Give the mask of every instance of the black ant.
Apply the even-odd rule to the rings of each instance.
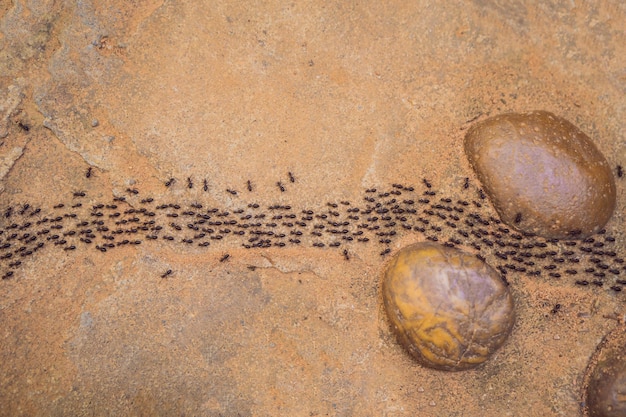
[[[173,271],[170,269],[168,269],[165,273],[161,275],[161,278],[165,278],[171,275],[172,275]]]

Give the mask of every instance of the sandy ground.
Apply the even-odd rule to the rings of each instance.
[[[252,202],[319,208],[334,200],[362,204],[364,189],[397,183],[418,185],[426,176],[440,192],[456,197],[466,176],[476,182],[461,148],[464,132],[472,122],[502,112],[544,109],[567,118],[589,134],[613,166],[626,163],[626,45],[624,4],[590,6],[563,1],[540,5],[524,1],[418,2],[309,2],[85,1],[1,1],[0,6],[0,206],[29,204],[51,213],[55,204],[75,204],[74,192],[85,191],[85,206],[127,194],[129,187],[162,203],[200,201],[228,211]],[[0,281],[0,415],[373,416],[574,416],[580,413],[580,389],[586,364],[601,339],[624,314],[624,292],[517,274],[509,277],[519,316],[511,337],[489,362],[472,371],[448,373],[424,369],[412,361],[395,342],[381,308],[379,283],[386,259],[375,244],[351,247],[348,262],[339,251],[300,244],[249,251],[232,241],[215,241],[206,249],[158,241],[102,253],[84,245],[73,251],[46,249],[26,258],[11,278]],[[615,247],[624,256],[624,180],[618,180],[618,205],[607,229],[617,240]],[[424,236],[407,234],[391,243],[391,252]]]

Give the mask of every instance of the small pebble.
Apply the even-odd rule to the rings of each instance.
[[[549,238],[584,238],[600,230],[612,216],[616,202],[616,188],[613,172],[606,159],[588,136],[567,120],[545,111],[536,111],[522,114],[507,114],[491,117],[471,127],[465,138],[465,151],[469,161],[503,222],[516,229]]]
[[[434,369],[456,371],[473,368],[487,360],[506,340],[514,324],[515,316],[513,299],[508,289],[496,271],[473,255],[434,243],[423,242],[406,247],[399,251],[390,262],[383,279],[383,298],[386,311],[398,340],[420,364]]]
[[[585,407],[583,411],[585,417],[621,417],[626,416],[626,353],[623,348],[626,344],[626,329],[625,325],[620,325],[605,337],[590,360],[583,382],[584,398]]]

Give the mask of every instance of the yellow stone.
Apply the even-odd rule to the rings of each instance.
[[[451,248],[432,243],[419,243],[402,249],[391,259],[384,276],[382,288],[385,308],[392,327],[400,342],[417,361],[425,366],[437,369],[457,371],[472,368],[484,362],[504,343],[511,331],[515,318],[513,299],[507,287],[494,269],[473,255]]]

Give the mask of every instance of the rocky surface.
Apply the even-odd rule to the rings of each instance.
[[[218,415],[569,416],[578,414],[583,371],[598,342],[614,326],[625,303],[619,275],[611,274],[625,254],[623,183],[617,180],[617,208],[604,233],[573,248],[561,242],[508,237],[490,217],[497,215],[477,193],[477,182],[462,150],[467,127],[493,115],[544,108],[571,121],[592,139],[614,168],[626,160],[624,141],[626,44],[623,5],[584,5],[485,1],[427,4],[403,2],[329,3],[150,1],[62,1],[0,1],[0,160],[3,242],[16,246],[3,250],[2,275],[13,274],[0,282],[0,413],[4,415]],[[461,240],[459,246],[506,270],[519,317],[507,343],[477,370],[445,374],[417,365],[400,347],[386,322],[379,288],[386,261],[397,249],[428,238]],[[196,236],[182,213],[197,203],[229,213],[228,221],[248,222],[234,211],[259,203],[258,214],[270,215],[269,206],[290,206],[297,219],[276,219],[287,243],[265,247],[245,248],[256,235],[225,233],[205,248],[181,241]],[[341,201],[362,209],[394,199],[410,200],[432,214],[376,213],[376,226],[397,232],[396,237],[376,236],[377,229],[362,232],[371,240],[330,247],[338,236],[326,231],[319,240],[305,210],[350,222],[350,233],[361,231]],[[147,198],[163,229],[155,242],[131,220],[152,221],[135,212]],[[414,188],[413,194],[377,196],[394,190],[392,183]],[[302,228],[301,244],[288,242],[292,228]],[[382,216],[407,217],[413,228],[408,232],[401,219],[382,220]],[[425,195],[425,178],[437,195]],[[270,232],[269,217],[258,230]],[[102,220],[106,224],[83,226],[77,224]],[[94,247],[114,243],[105,253]],[[181,206],[155,212],[163,204]]]

